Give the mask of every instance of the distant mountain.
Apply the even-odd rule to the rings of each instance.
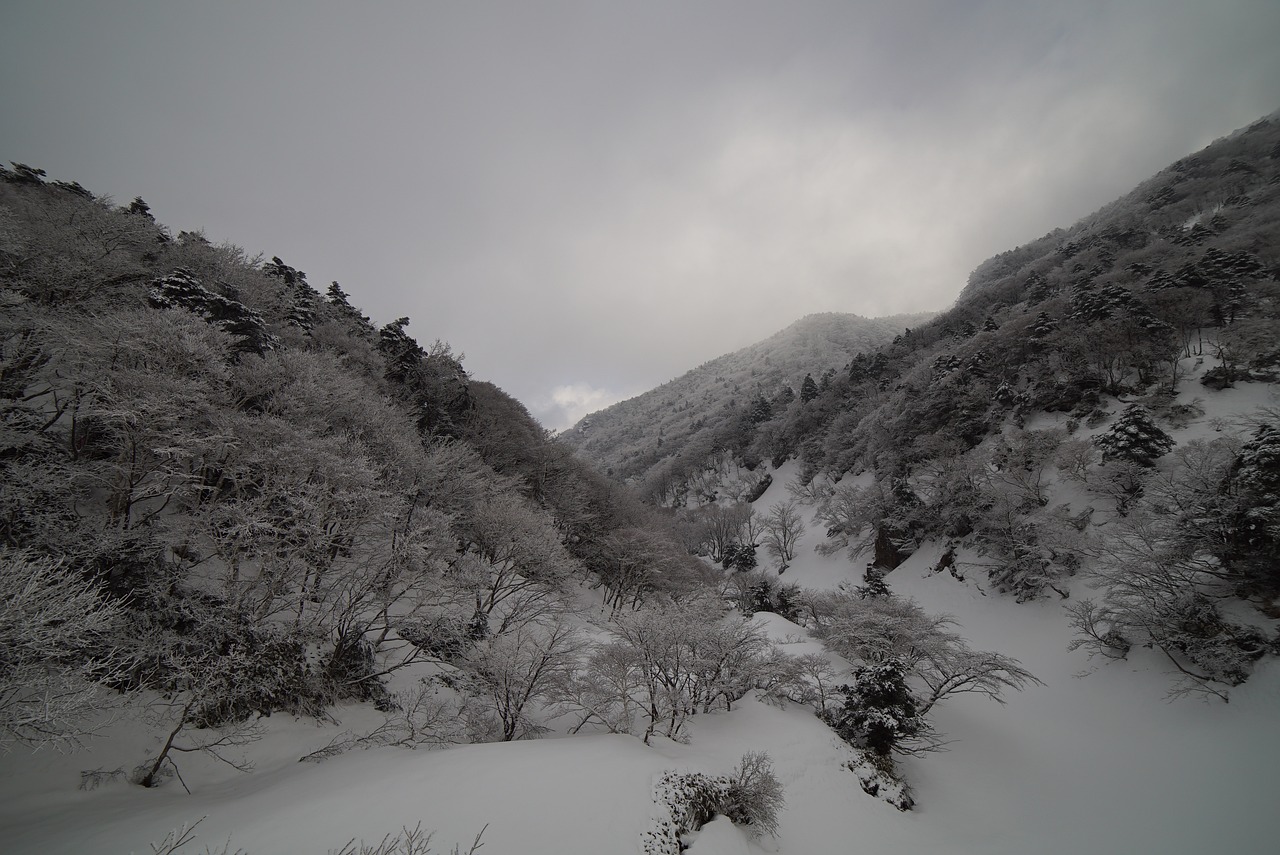
[[[889,478],[910,471],[947,449],[971,447],[1038,412],[1070,412],[1079,420],[1103,418],[1109,396],[1151,396],[1157,409],[1189,370],[1181,360],[1212,356],[1222,361],[1205,383],[1270,378],[1280,358],[1280,114],[1274,114],[1185,157],[1080,222],[988,259],[974,270],[953,308],[935,317],[865,319],[839,315],[812,315],[766,341],[711,362],[649,393],[586,418],[562,438],[584,458],[615,478],[641,483],[649,501],[678,501],[678,480],[696,478],[726,452],[750,468],[761,460],[803,459],[806,477],[874,469]],[[817,381],[816,394],[799,395],[806,371]]]
[[[1197,650],[1206,637],[1225,644],[1223,622],[1198,641],[1153,635],[1144,620],[1163,628],[1217,584],[1280,609],[1280,465],[1280,408],[1274,404],[1280,377],[1280,114],[1260,120],[1175,163],[1079,223],[993,257],[976,268],[954,308],[905,330],[872,353],[860,353],[793,398],[739,381],[733,407],[711,400],[704,386],[733,386],[711,363],[684,385],[670,385],[591,420],[574,436],[587,459],[642,477],[643,500],[674,507],[730,498],[750,503],[766,476],[757,463],[800,459],[794,493],[814,505],[828,537],[821,550],[846,552],[882,574],[931,541],[943,551],[942,570],[960,549],[970,549],[991,586],[1024,599],[1059,592],[1090,548],[1098,566],[1111,567],[1109,617],[1077,613],[1084,635],[1104,623],[1169,650]],[[1134,609],[1125,571],[1137,567],[1180,567],[1195,582],[1177,581],[1159,618]],[[1230,683],[1240,675],[1208,665],[1209,680]],[[1162,530],[1112,537],[1137,521]],[[1232,419],[1205,416],[1235,401]],[[1088,494],[1085,500],[1055,486],[1070,482]],[[1254,641],[1229,642],[1247,653]]]
[[[578,455],[619,480],[643,480],[654,468],[695,446],[715,450],[726,423],[763,401],[772,408],[800,395],[807,375],[817,387],[846,366],[856,353],[872,351],[903,333],[906,328],[929,320],[930,314],[902,315],[872,319],[845,313],[823,313],[806,316],[767,339],[708,362],[655,389],[587,416],[561,435],[561,441],[573,448]]]

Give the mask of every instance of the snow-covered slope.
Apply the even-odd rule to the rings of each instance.
[[[337,709],[342,726],[272,716],[266,737],[245,749],[257,768],[246,775],[197,757],[182,764],[190,795],[174,782],[150,791],[118,781],[78,791],[80,770],[135,764],[158,735],[126,720],[91,753],[68,755],[14,753],[0,759],[0,851],[16,853],[142,853],[172,830],[204,817],[190,851],[229,844],[250,853],[324,853],[354,838],[374,842],[402,827],[436,829],[435,852],[467,847],[483,828],[484,855],[629,855],[642,852],[642,836],[660,816],[652,792],[664,769],[726,773],[746,751],[768,751],[787,793],[777,838],[752,841],[742,829],[719,821],[705,828],[693,842],[693,855],[771,851],[785,855],[842,855],[849,852],[960,853],[1274,853],[1275,772],[1280,768],[1280,669],[1274,656],[1261,660],[1249,682],[1232,690],[1230,703],[1166,702],[1170,665],[1154,652],[1136,648],[1124,661],[1099,662],[1067,649],[1072,635],[1058,598],[1022,604],[933,571],[942,547],[928,543],[886,577],[895,594],[913,598],[930,612],[950,612],[972,645],[1016,657],[1045,684],[1009,694],[1004,705],[964,694],[943,702],[934,711],[936,725],[951,741],[944,752],[900,761],[918,803],[908,814],[864,793],[846,765],[852,754],[808,709],[746,699],[731,711],[694,717],[684,744],[659,739],[649,748],[633,737],[599,734],[421,752],[387,748],[356,751],[314,765],[296,759],[324,745],[341,729],[368,729],[378,718],[368,706]],[[1184,395],[1201,397],[1207,414],[1177,433],[1180,442],[1213,434],[1226,423],[1274,401],[1263,383],[1216,392],[1189,385]],[[822,528],[809,517],[806,537],[783,580],[818,589],[860,582],[865,562],[814,553]],[[819,651],[804,629],[773,614],[755,618],[790,653]],[[756,506],[762,509],[784,499],[796,466],[786,464]],[[1089,593],[1076,578],[1072,598]]]
[[[142,852],[173,828],[204,816],[198,844],[226,841],[253,853],[326,852],[357,836],[371,842],[403,826],[437,829],[437,852],[471,840],[487,823],[484,852],[536,854],[640,853],[640,836],[654,822],[653,786],[663,768],[726,772],[748,749],[769,751],[787,794],[778,839],[750,843],[741,829],[716,824],[693,844],[696,855],[745,851],[821,855],[854,851],[956,853],[1268,853],[1274,851],[1274,771],[1280,764],[1275,712],[1280,709],[1280,668],[1266,660],[1248,684],[1233,691],[1231,704],[1164,703],[1167,666],[1144,650],[1104,667],[1066,649],[1071,636],[1058,602],[1017,604],[930,570],[938,551],[924,548],[889,575],[891,587],[932,610],[954,613],[973,645],[1016,656],[1046,684],[1009,696],[1006,706],[964,695],[937,708],[937,725],[952,741],[945,752],[902,762],[919,800],[915,812],[903,813],[863,793],[846,767],[850,751],[806,709],[745,701],[732,712],[694,718],[688,744],[661,742],[649,749],[630,736],[597,736],[472,746],[434,752],[382,749],[351,753],[317,765],[293,763],[292,757],[325,743],[334,730],[291,721],[254,749],[268,760],[250,775],[208,773],[213,783],[193,782],[193,796],[174,786],[151,791],[116,783],[91,792],[75,791],[75,768],[94,762],[85,757],[8,758],[0,814],[0,848],[7,852]],[[786,574],[797,582],[826,585],[861,573],[844,558],[814,555],[810,542]],[[775,616],[760,616],[772,634],[796,653],[813,650],[804,630]]]

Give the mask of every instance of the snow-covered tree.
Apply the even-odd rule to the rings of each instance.
[[[806,530],[797,505],[794,501],[788,500],[773,505],[769,512],[762,520],[762,526],[764,533],[764,545],[783,569],[794,559],[798,543]]]
[[[1146,502],[1119,519],[1096,540],[1088,573],[1103,595],[1097,604],[1087,601],[1070,609],[1079,639],[1076,645],[1109,655],[1137,644],[1163,651],[1180,676],[1172,694],[1211,695],[1226,699],[1224,686],[1236,686],[1247,678],[1253,662],[1266,652],[1266,641],[1257,631],[1227,619],[1216,606],[1230,575],[1213,554],[1182,542],[1178,516],[1158,511]]]
[[[743,531],[754,511],[749,505],[734,503],[729,505],[715,504],[706,507],[701,513],[702,529],[702,541],[710,558],[716,562],[723,562],[726,550],[732,545],[742,542]]]
[[[563,546],[553,523],[547,515],[515,495],[502,494],[474,509],[465,531],[466,553],[458,558],[452,569],[457,584],[473,593],[476,611],[489,616],[493,631],[499,635],[511,628],[530,622],[556,610],[562,583],[576,565]]]
[[[911,751],[911,741],[928,737],[932,730],[921,710],[921,702],[907,685],[908,666],[900,659],[891,657],[876,664],[860,667],[854,671],[854,682],[837,689],[844,699],[840,706],[824,712],[822,717],[845,741],[885,758],[894,750]]]
[[[811,374],[806,374],[802,382],[800,392],[800,398],[803,403],[808,403],[818,397],[819,393],[819,389],[817,384]]]
[[[1102,451],[1104,460],[1116,460],[1133,462],[1143,466],[1152,466],[1157,459],[1169,451],[1175,444],[1174,440],[1157,425],[1148,410],[1139,404],[1130,404],[1108,430],[1095,438],[1095,443]]]
[[[928,691],[919,707],[921,715],[928,712],[935,704],[956,694],[977,692],[1001,703],[1005,689],[1020,690],[1039,681],[1015,659],[997,653],[973,650],[964,639],[951,629],[957,622],[948,614],[930,615],[914,602],[893,596],[861,597],[854,593],[839,591],[809,596],[808,605],[815,619],[815,632],[828,648],[850,660],[874,665],[891,661],[899,664],[908,676],[919,679]]]
[[[751,689],[764,682],[770,669],[777,667],[764,631],[744,617],[724,617],[720,603],[709,596],[680,601],[655,604],[619,617],[612,630],[619,653],[634,663],[627,688],[632,697],[625,703],[640,711],[645,720],[644,741],[659,731],[669,737],[678,736],[688,718],[722,704],[727,709]]]
[[[1243,444],[1231,474],[1230,485],[1239,495],[1241,508],[1234,521],[1229,558],[1249,566],[1250,574],[1266,580],[1271,587],[1280,587],[1280,574],[1275,557],[1280,550],[1280,426],[1268,422],[1259,427],[1250,439]]]
[[[538,732],[529,715],[533,706],[547,698],[564,677],[576,670],[583,645],[579,632],[563,619],[553,618],[524,625],[477,646],[466,658],[463,670],[471,678],[470,684],[492,707],[500,720],[502,740],[508,741]]]
[[[119,678],[124,659],[119,651],[122,610],[119,605],[103,597],[96,586],[58,559],[7,550],[0,551],[0,670],[0,750],[7,750],[17,743],[32,746],[52,745],[60,749],[76,747],[80,740],[105,723],[105,693],[99,683]]]

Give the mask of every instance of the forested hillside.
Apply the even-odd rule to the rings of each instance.
[[[123,208],[26,165],[0,170],[0,420],[0,545],[4,662],[0,672],[0,742],[74,744],[110,693],[158,692],[176,745],[191,728],[231,723],[281,710],[317,715],[342,699],[382,700],[386,678],[414,663],[446,657],[555,619],[573,586],[588,582],[622,599],[690,585],[708,570],[668,537],[654,516],[552,442],[521,405],[490,384],[471,378],[445,343],[423,347],[405,332],[408,318],[373,326],[335,281],[322,297],[296,268],[158,224],[141,198]],[[163,751],[141,776],[150,785],[166,767]],[[525,727],[517,712],[500,731],[509,739]],[[641,547],[652,566],[624,573]]]
[[[1087,421],[1107,398],[1172,390],[1186,371],[1186,357],[1219,356],[1224,363],[1207,381],[1220,387],[1250,376],[1268,377],[1277,360],[1276,294],[1280,201],[1280,122],[1265,119],[1170,166],[1125,196],[1076,224],[989,259],[974,271],[954,308],[932,319],[886,328],[874,321],[880,334],[897,333],[885,346],[864,346],[846,338],[841,345],[858,349],[853,358],[811,373],[817,384],[804,391],[794,378],[760,368],[771,363],[804,364],[787,356],[811,328],[830,329],[840,316],[812,317],[745,351],[719,358],[685,377],[583,420],[561,440],[619,479],[651,479],[646,493],[659,501],[672,476],[686,479],[726,448],[746,462],[802,458],[810,474],[821,471],[834,475],[869,467],[888,471],[938,456],[938,442],[963,450],[1036,412],[1070,412]],[[715,385],[734,389],[737,420],[704,405]],[[719,420],[719,434],[689,428]],[[721,368],[733,364],[746,369],[745,381]]]
[[[1139,396],[1156,411],[1182,380],[1190,359],[1208,356],[1222,361],[1205,385],[1221,387],[1252,377],[1270,380],[1277,363],[1280,244],[1280,121],[1265,120],[1180,161],[1080,223],[994,257],[977,268],[953,309],[903,334],[889,346],[854,358],[815,401],[812,427],[796,434],[777,434],[767,422],[757,430],[757,450],[765,457],[799,454],[812,470],[837,474],[870,466],[886,473],[936,457],[940,441],[962,451],[1039,412],[1069,412],[1083,422],[1101,417],[1106,407]]]
[[[927,320],[930,315],[907,315],[870,319],[851,314],[825,313],[805,317],[765,340],[712,360],[653,390],[590,415],[559,436],[560,441],[617,481],[631,483],[652,495],[673,494],[677,486],[700,470],[705,460],[721,451],[745,457],[745,443],[757,423],[781,416],[798,400],[807,404],[855,354],[885,345],[905,327]]]
[[[1280,468],[1280,405],[1274,395],[1280,360],[1280,120],[1266,118],[1175,163],[1095,215],[984,262],[974,271],[955,308],[901,332],[888,345],[858,354],[807,392],[786,401],[758,400],[738,422],[734,442],[663,449],[679,466],[653,470],[644,484],[646,501],[669,505],[719,501],[719,507],[685,512],[682,517],[739,515],[710,551],[728,567],[768,544],[781,571],[791,559],[768,533],[781,527],[776,504],[767,516],[749,507],[755,495],[739,483],[761,461],[801,461],[794,498],[814,507],[827,535],[816,548],[868,562],[867,591],[878,591],[878,579],[927,542],[946,544],[938,567],[1019,598],[1069,597],[1070,579],[1084,569],[1099,586],[1099,599],[1071,603],[1080,645],[1119,658],[1133,645],[1156,646],[1178,662],[1181,690],[1226,697],[1225,688],[1245,680],[1251,663],[1275,645],[1253,619],[1280,613]],[[1203,395],[1247,385],[1256,404],[1206,428]],[[1229,619],[1242,602],[1254,618]]]

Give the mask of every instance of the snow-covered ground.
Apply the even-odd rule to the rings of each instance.
[[[0,759],[0,851],[8,853],[143,853],[173,829],[206,816],[188,852],[230,845],[252,853],[328,853],[355,837],[374,842],[404,826],[436,830],[434,852],[466,847],[483,827],[483,855],[628,855],[641,852],[641,837],[658,815],[652,788],[666,768],[727,774],[746,751],[768,751],[787,795],[777,838],[752,841],[742,829],[720,820],[702,829],[690,851],[696,855],[761,852],[808,855],[860,852],[953,853],[1275,853],[1280,836],[1275,817],[1280,747],[1280,667],[1274,658],[1262,661],[1248,684],[1232,690],[1230,703],[1166,702],[1169,666],[1147,650],[1134,650],[1128,660],[1103,664],[1066,649],[1071,637],[1059,599],[1021,604],[931,570],[941,548],[926,546],[888,576],[890,588],[931,611],[952,613],[973,646],[1015,656],[1045,684],[1009,695],[1003,706],[973,695],[944,701],[933,711],[937,727],[952,741],[945,752],[901,761],[919,806],[908,814],[863,793],[845,764],[851,753],[810,711],[745,700],[732,711],[692,718],[687,744],[600,735],[460,747],[445,751],[357,750],[318,764],[296,762],[344,728],[371,728],[378,715],[368,708],[343,708],[341,726],[273,716],[265,738],[247,748],[257,769],[244,775],[200,757],[183,761],[190,795],[174,782],[153,791],[111,781],[92,791],[77,790],[80,769],[132,767],[158,736],[133,724],[116,725],[117,736],[75,756],[11,754]],[[822,528],[810,527],[784,579],[810,588],[860,582],[864,562],[813,553]],[[1212,432],[1210,421],[1268,402],[1263,388],[1216,393],[1196,388],[1211,412],[1178,437],[1180,441]],[[756,618],[793,654],[819,650],[803,629],[772,614]],[[757,508],[782,500],[795,465],[783,466]]]

